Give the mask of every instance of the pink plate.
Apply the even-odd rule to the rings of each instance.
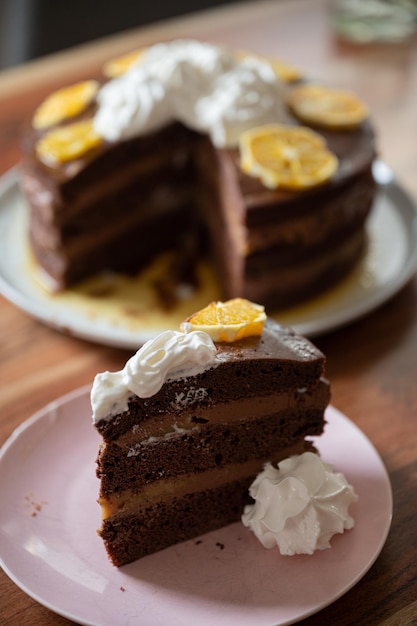
[[[107,626],[136,624],[182,626],[254,626],[266,626],[291,624],[324,608],[351,588],[371,567],[384,545],[391,524],[392,496],[389,479],[380,457],[368,439],[352,422],[331,406],[328,410],[326,432],[316,443],[323,459],[345,474],[359,495],[359,501],[350,509],[356,521],[355,529],[333,538],[332,548],[309,556],[282,557],[277,550],[265,550],[251,532],[238,523],[170,548],[118,569],[110,565],[96,530],[100,523],[100,511],[96,503],[98,484],[95,474],[95,460],[99,439],[90,421],[89,389],[83,388],[53,402],[24,423],[13,433],[0,452],[0,562],[10,578],[31,597],[57,613],[81,624]]]

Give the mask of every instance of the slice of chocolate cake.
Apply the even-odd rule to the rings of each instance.
[[[103,440],[97,459],[97,475],[100,480],[100,502],[103,520],[100,532],[111,560],[117,567],[182,541],[239,520],[245,505],[249,502],[248,487],[267,462],[275,463],[294,454],[299,454],[313,447],[306,437],[321,435],[324,424],[324,413],[329,401],[329,383],[323,378],[325,358],[308,340],[269,319],[260,320],[238,339],[231,341],[213,341],[208,333],[198,330],[183,332],[167,331],[143,346],[127,363],[121,372],[97,374],[91,393],[94,423]],[[240,306],[242,301],[238,298],[232,305]],[[184,330],[196,327],[188,324]]]

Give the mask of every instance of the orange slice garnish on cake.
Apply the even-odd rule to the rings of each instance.
[[[338,160],[335,154],[328,150],[325,139],[317,133],[307,128],[276,124],[270,124],[245,131],[240,138],[241,168],[248,175],[260,178],[264,185],[269,188],[282,188],[292,190],[302,190],[320,185],[328,181],[334,174],[338,167]]]
[[[41,130],[78,115],[92,102],[96,95],[100,84],[94,80],[87,80],[58,90],[49,95],[38,108],[35,113],[32,121],[34,128]]]
[[[289,83],[295,82],[301,79],[303,75],[300,69],[285,62],[277,59],[271,58],[265,59],[269,62],[278,78],[284,82]]]
[[[52,166],[79,158],[91,150],[99,146],[103,139],[94,129],[92,119],[77,122],[51,130],[40,139],[37,144],[36,149],[39,158],[48,165]]]
[[[235,298],[225,302],[213,301],[206,307],[190,316],[180,325],[180,329],[184,332],[188,332],[198,330],[206,332],[214,341],[221,342],[234,342],[246,337],[261,335],[266,317],[264,307],[242,298]]]
[[[269,63],[278,78],[284,82],[289,83],[295,82],[299,80],[304,76],[300,69],[286,62],[279,59],[257,54],[248,52],[244,50],[238,50],[235,54],[238,59],[242,60],[246,57],[253,57],[256,59]]]
[[[143,54],[146,48],[139,49],[112,59],[105,63],[102,70],[104,75],[109,78],[115,78],[122,75],[128,71],[139,59]]]
[[[368,110],[365,104],[350,91],[309,84],[305,84],[291,89],[287,97],[287,103],[292,111],[302,122],[335,129],[354,129],[368,117]]]

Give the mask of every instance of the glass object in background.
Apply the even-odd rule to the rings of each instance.
[[[332,19],[335,30],[339,36],[351,42],[364,44],[376,42],[397,43],[407,40],[417,31],[417,0],[332,0]]]

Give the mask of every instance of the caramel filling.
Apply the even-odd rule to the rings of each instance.
[[[201,424],[224,424],[253,418],[260,415],[270,415],[300,409],[307,411],[311,409],[320,408],[324,409],[328,402],[328,384],[321,380],[319,386],[312,389],[307,388],[295,389],[284,394],[246,398],[212,406],[201,407],[200,401],[206,393],[204,387],[188,389],[186,397],[172,398],[172,411],[158,416],[158,423],[153,419],[135,425],[131,430],[118,438],[117,444],[123,447],[133,446],[139,442],[144,443],[148,440],[178,435],[179,430],[191,430]],[[181,405],[181,412],[176,413]]]
[[[114,493],[105,497],[101,496],[98,501],[102,510],[102,519],[104,520],[118,514],[125,515],[133,513],[137,514],[149,506],[200,491],[218,488],[225,484],[253,476],[260,472],[265,464],[269,459],[253,459],[244,463],[235,463],[222,468],[211,469],[197,474],[179,476],[171,479],[161,479],[146,485],[137,494],[128,489],[120,493]],[[304,441],[299,444],[285,449],[277,453],[271,461],[275,463],[292,455],[299,454],[304,451]]]

